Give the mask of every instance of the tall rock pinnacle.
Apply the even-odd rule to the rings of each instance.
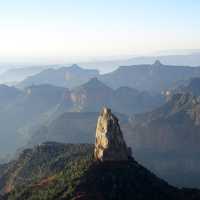
[[[130,154],[123,137],[123,135],[120,128],[117,117],[112,114],[110,109],[106,108],[103,108],[98,119],[96,131],[95,151],[94,154],[96,160],[103,161],[124,161],[128,160]]]

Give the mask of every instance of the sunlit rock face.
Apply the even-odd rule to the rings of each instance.
[[[96,160],[103,161],[125,161],[129,159],[130,151],[127,147],[123,137],[123,135],[120,128],[117,117],[112,114],[111,110],[107,108],[103,108],[98,119],[96,131],[95,151],[94,154]]]

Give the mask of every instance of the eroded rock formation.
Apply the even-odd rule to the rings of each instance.
[[[107,108],[103,108],[98,119],[96,131],[95,151],[94,154],[96,160],[103,161],[125,161],[129,159],[130,151],[127,147],[123,137],[123,135],[119,125],[118,120],[116,116],[112,114],[111,110]]]

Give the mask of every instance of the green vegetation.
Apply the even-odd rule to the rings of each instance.
[[[16,167],[11,166],[12,171],[9,175],[6,183],[11,184],[12,188],[11,192],[4,196],[3,200],[73,200],[77,199],[92,200],[133,200],[175,200],[179,199],[184,200],[200,200],[200,194],[199,190],[195,190],[185,189],[181,190],[171,186],[156,176],[132,159],[128,161],[114,162],[98,162],[93,160],[93,146],[84,144],[79,145],[50,143],[46,143],[35,148],[24,151],[19,158],[18,162],[13,164]],[[19,179],[22,179],[20,183]]]
[[[26,187],[18,187],[11,192],[8,197],[8,200],[45,200],[66,199],[71,199],[73,196],[76,188],[79,183],[80,177],[82,177],[92,162],[92,157],[90,153],[82,158],[78,159],[79,160],[69,162],[66,166],[65,169],[58,173],[52,177],[47,178],[44,180],[39,180],[41,181],[30,185]]]
[[[32,149],[27,149],[22,152],[17,160],[8,164],[7,170],[2,170],[2,174],[0,178],[1,193],[6,192],[12,191],[9,195],[9,199],[28,199],[27,194],[32,200],[32,191],[35,191],[39,196],[41,188],[41,193],[49,197],[50,194],[55,193],[55,191],[60,191],[59,189],[63,188],[69,177],[69,181],[73,179],[73,176],[77,176],[78,172],[74,173],[77,165],[81,167],[84,163],[84,159],[88,160],[92,153],[92,145],[86,144],[63,144],[50,142],[37,146]],[[66,173],[75,174],[70,178]],[[45,197],[42,195],[42,200]],[[78,161],[79,165],[75,163]],[[45,192],[43,191],[45,188]]]

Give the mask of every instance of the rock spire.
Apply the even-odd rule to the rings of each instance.
[[[103,108],[98,119],[96,130],[95,153],[94,151],[94,153],[95,159],[101,161],[124,161],[128,160],[131,153],[129,147],[128,149],[124,140],[122,132],[119,125],[118,120],[116,116],[112,114],[111,110],[108,108]]]

